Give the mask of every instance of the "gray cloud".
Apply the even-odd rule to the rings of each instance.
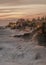
[[[33,4],[46,4],[46,0],[0,0],[0,5],[9,5],[7,6],[12,5],[13,6],[18,5],[22,5]]]

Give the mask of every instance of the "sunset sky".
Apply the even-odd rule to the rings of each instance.
[[[7,18],[17,18],[26,17],[24,18],[32,16],[35,15],[33,16],[40,15],[46,15],[46,0],[0,0],[0,19]]]

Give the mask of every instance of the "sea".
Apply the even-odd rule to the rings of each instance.
[[[46,65],[46,47],[38,45],[39,41],[38,43],[37,36],[36,38],[37,33],[32,36],[32,35],[24,37],[14,37],[14,35],[19,34],[20,31],[15,29],[13,30],[9,28],[2,28],[4,29],[0,29],[0,65]]]

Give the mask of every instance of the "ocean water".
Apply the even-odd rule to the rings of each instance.
[[[35,38],[36,34],[33,36],[27,37],[29,36],[25,37],[14,37],[14,35],[19,34],[20,31],[16,30],[12,30],[8,28],[9,29],[0,29],[0,65],[46,65],[46,47],[38,45],[38,41],[36,37]]]

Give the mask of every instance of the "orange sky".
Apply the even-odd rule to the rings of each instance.
[[[7,18],[23,18],[21,17],[25,18],[29,18],[34,16],[32,15],[39,16],[45,15],[46,17],[46,5],[44,4],[39,5],[41,4],[33,4],[31,5],[21,5],[17,6],[19,5],[13,6],[0,6],[0,19]]]

